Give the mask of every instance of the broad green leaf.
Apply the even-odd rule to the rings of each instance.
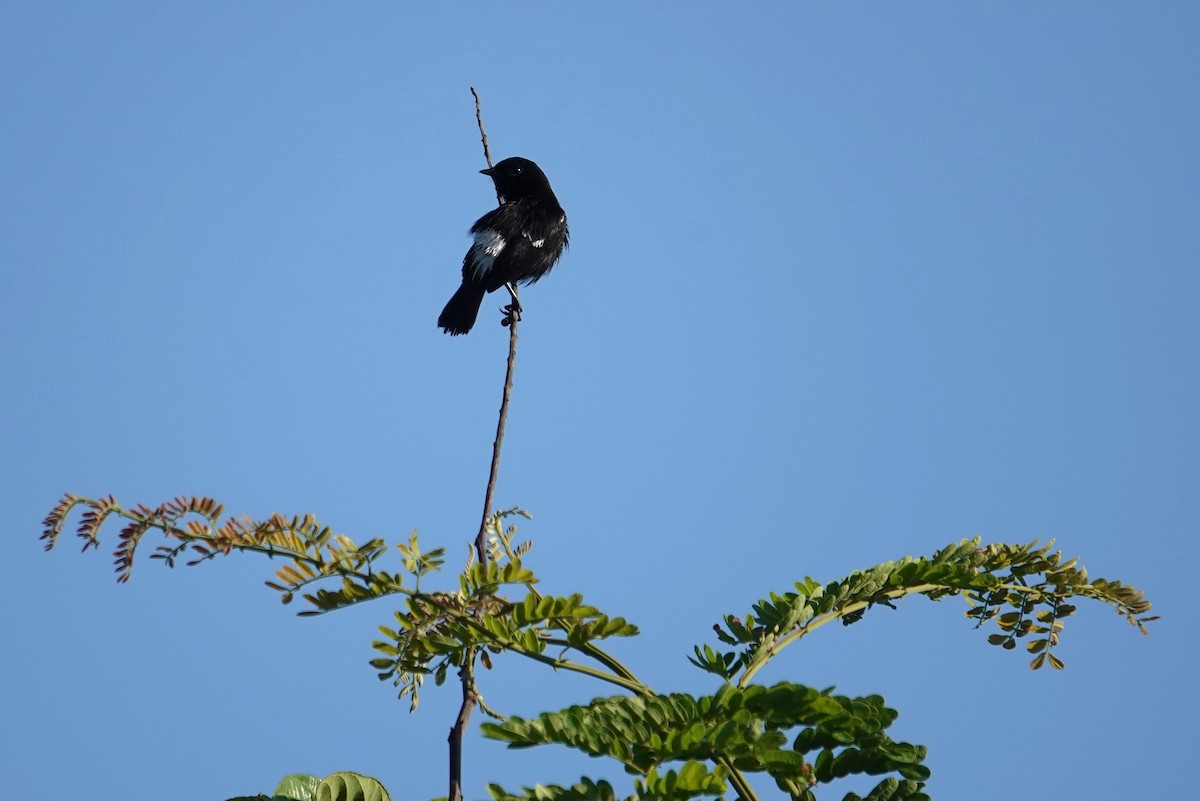
[[[321,781],[316,790],[313,801],[390,801],[390,797],[385,788],[376,779],[352,772],[338,772],[329,775]]]
[[[282,797],[296,801],[313,801],[318,785],[322,782],[319,777],[307,774],[291,774],[284,777],[275,789],[274,794],[276,798]]]

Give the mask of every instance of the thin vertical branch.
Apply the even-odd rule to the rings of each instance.
[[[462,748],[464,735],[472,712],[477,702],[473,677],[474,653],[472,649],[466,655],[466,660],[460,672],[462,687],[462,703],[448,739],[449,749],[449,780],[448,797],[449,801],[462,801],[463,797],[461,786],[462,778]]]
[[[506,422],[508,408],[511,396],[516,355],[517,333],[517,321],[514,315],[509,326],[510,337],[505,380],[495,439],[493,445],[493,452],[488,483],[485,495],[482,520],[475,544],[477,556],[482,563],[487,561],[486,545],[486,534],[490,518]]]
[[[482,565],[488,561],[486,537],[493,502],[508,409],[511,396],[515,364],[517,336],[517,320],[515,314],[507,321],[510,335],[506,374],[484,503],[482,519],[474,545],[477,559]],[[479,702],[474,680],[475,651],[469,648],[464,655],[464,663],[459,672],[462,689],[462,704],[448,738],[449,750],[449,780],[448,801],[462,801],[462,749],[466,728],[474,708]],[[476,116],[485,158],[489,168],[493,166],[486,133],[483,125],[480,98],[473,86],[469,89],[474,97]]]
[[[475,542],[476,555],[481,564],[487,561],[486,535],[492,508],[509,403],[511,396],[515,364],[517,335],[517,317],[512,316],[508,326],[510,335],[506,374],[498,420],[497,430],[493,445],[493,451],[480,526]],[[470,90],[474,98],[477,123],[480,133],[485,159],[490,169],[493,165],[486,133],[483,125],[480,98],[475,88],[471,86]]]

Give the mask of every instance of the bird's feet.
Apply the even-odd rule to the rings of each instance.
[[[522,309],[519,303],[514,302],[501,308],[504,316],[501,322],[503,326],[507,327],[521,320]]]
[[[501,308],[504,315],[502,321],[502,325],[506,327],[520,321],[523,309],[520,303],[515,289],[511,283],[506,283],[505,287],[509,292],[511,296],[511,303]]]

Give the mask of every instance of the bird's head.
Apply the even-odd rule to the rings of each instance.
[[[494,166],[479,172],[491,176],[503,203],[533,197],[539,197],[558,203],[544,173],[533,161],[520,157],[511,157],[501,161]]]

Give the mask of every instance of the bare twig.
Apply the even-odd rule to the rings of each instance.
[[[494,166],[492,160],[489,149],[487,136],[484,129],[482,119],[480,98],[475,88],[470,86],[470,90],[474,98],[477,123],[481,136],[482,145],[485,159],[489,169]]]
[[[506,422],[508,408],[511,396],[515,366],[517,335],[517,321],[514,317],[509,326],[509,345],[506,374],[493,449],[489,478],[486,490],[482,520],[475,544],[477,556],[481,563],[487,561],[486,534],[490,519]]]
[[[512,388],[515,363],[517,336],[517,315],[511,315],[505,320],[510,332],[506,374],[484,503],[482,518],[475,542],[476,557],[482,565],[488,561],[486,541],[498,472],[502,445]],[[466,728],[473,710],[480,702],[474,680],[474,666],[475,654],[472,648],[464,654],[464,663],[459,672],[462,689],[462,704],[449,736],[449,801],[462,801],[462,747]],[[476,116],[485,158],[489,168],[493,166],[482,118],[480,98],[475,88],[470,87],[475,103]],[[517,306],[517,298],[514,290],[512,303]]]
[[[475,542],[476,555],[481,564],[487,562],[486,536],[492,508],[508,408],[511,396],[515,363],[517,335],[517,317],[513,315],[506,319],[510,335],[506,374],[496,434],[493,445],[493,451],[480,526]],[[480,133],[485,159],[490,169],[493,165],[486,133],[483,125],[480,98],[475,88],[471,86],[470,90],[474,98],[477,123]],[[516,291],[513,290],[513,304],[517,303]]]

